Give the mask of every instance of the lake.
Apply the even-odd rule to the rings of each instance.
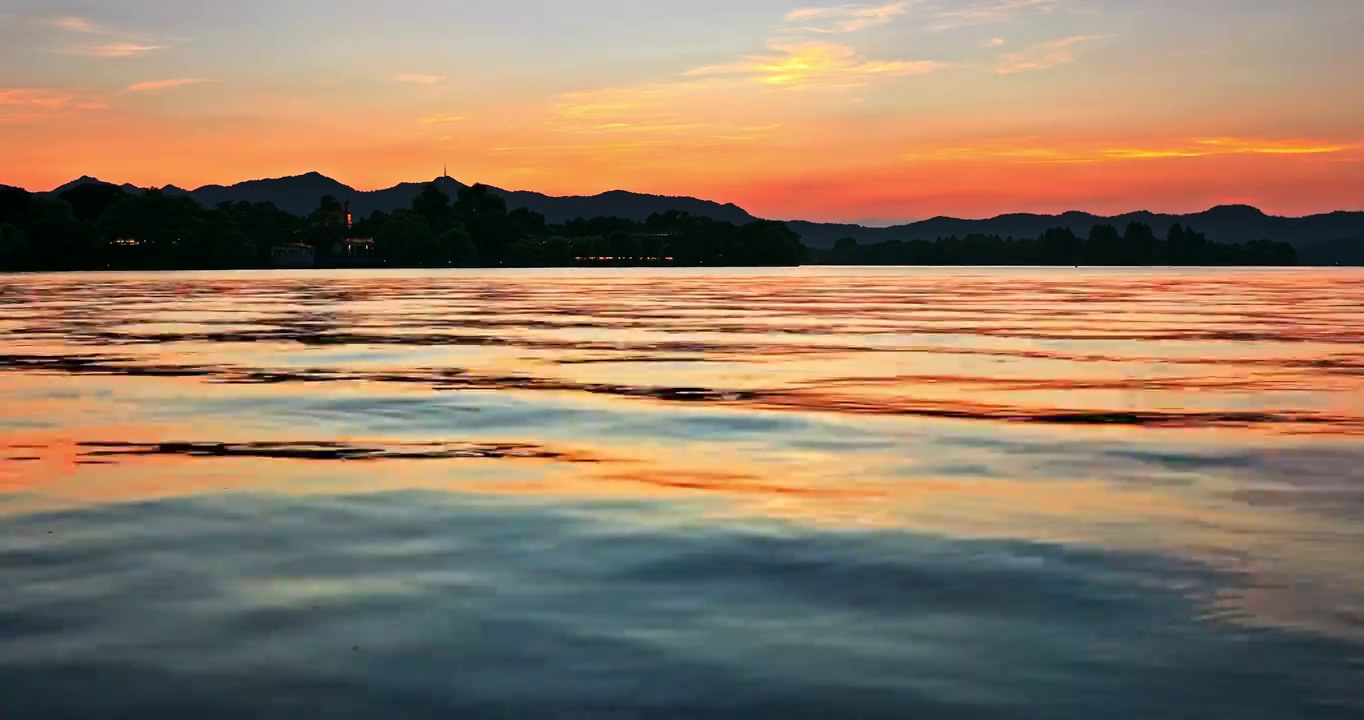
[[[0,276],[0,718],[549,718],[1341,718],[1364,712],[1364,270],[805,268],[776,270],[331,271]]]

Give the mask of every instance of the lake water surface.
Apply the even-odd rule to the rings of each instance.
[[[677,270],[87,274],[0,276],[0,718],[543,718],[1339,718],[1364,716],[1364,270],[1113,270],[808,268],[796,270]]]

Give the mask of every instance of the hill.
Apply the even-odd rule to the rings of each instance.
[[[160,188],[169,194],[186,194],[209,208],[224,202],[271,202],[281,209],[296,215],[306,215],[316,208],[321,197],[327,195],[352,203],[352,211],[358,219],[377,211],[389,212],[408,207],[426,183],[402,183],[390,188],[373,191],[360,191],[315,171],[303,175],[248,181],[227,186],[211,185],[188,191],[172,186]],[[676,210],[721,221],[742,224],[758,219],[735,205],[718,203],[689,197],[671,197],[620,191],[613,191],[592,196],[555,197],[539,193],[492,188],[493,192],[506,200],[510,209],[526,208],[543,214],[550,223],[564,222],[581,217],[611,216],[643,222],[650,214]],[[448,177],[440,177],[433,181],[452,197],[466,185]],[[83,177],[52,190],[54,195],[80,185],[103,182],[92,177]],[[124,184],[124,190],[142,192],[140,188]]]
[[[1051,228],[1067,228],[1085,237],[1096,224],[1111,224],[1121,229],[1133,221],[1150,225],[1158,236],[1164,236],[1175,223],[1196,228],[1214,242],[1237,243],[1263,239],[1290,244],[1302,248],[1338,238],[1355,236],[1364,233],[1364,212],[1340,212],[1297,218],[1270,216],[1256,208],[1247,206],[1220,206],[1204,212],[1184,215],[1160,214],[1142,211],[1107,217],[1080,212],[1069,212],[1058,215],[1014,214],[979,220],[966,220],[941,217],[910,224],[881,228],[796,221],[788,223],[810,247],[827,248],[843,237],[851,237],[864,244],[890,241],[933,240],[945,237],[979,234],[1021,238],[1037,236]]]
[[[1356,264],[1359,251],[1354,239],[1364,236],[1364,212],[1337,212],[1296,218],[1271,216],[1252,206],[1230,205],[1186,215],[1163,214],[1141,211],[1108,217],[1077,211],[1056,215],[1009,214],[987,219],[962,219],[943,217],[888,228],[797,220],[786,222],[810,248],[829,249],[840,239],[850,237],[864,244],[890,241],[935,240],[940,238],[978,234],[1020,238],[1038,236],[1050,228],[1066,228],[1084,237],[1097,224],[1111,224],[1123,228],[1132,221],[1150,225],[1158,236],[1164,236],[1175,223],[1195,228],[1217,243],[1242,243],[1261,239],[1287,243],[1304,251],[1303,261],[1319,264]],[[161,189],[168,194],[188,195],[207,207],[230,201],[270,202],[296,216],[310,213],[324,194],[350,203],[357,219],[378,211],[388,212],[409,206],[425,184],[414,182],[374,191],[361,191],[314,171],[303,175],[248,181],[227,186],[211,185],[188,191],[171,185]],[[694,198],[652,195],[617,190],[590,196],[551,196],[542,193],[491,188],[513,209],[526,208],[542,214],[552,223],[602,216],[642,221],[653,213],[673,210],[740,225],[758,219],[739,206]],[[446,176],[433,181],[452,197],[467,185]],[[101,182],[84,176],[51,192],[58,192],[83,184]],[[140,190],[123,184],[125,190]]]
[[[1364,266],[1364,234],[1357,236],[1319,243],[1309,244],[1300,250],[1300,260],[1303,264],[1312,265],[1335,265]]]

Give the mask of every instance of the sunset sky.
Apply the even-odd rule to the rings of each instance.
[[[589,194],[617,188],[735,202],[764,217],[859,221],[1063,211],[1194,210],[1240,201],[1289,215],[1364,207],[1364,0],[915,0],[847,5],[778,0],[385,0],[237,0],[211,3],[164,0],[0,0],[0,182],[42,191],[86,173],[112,182],[189,187],[318,171],[364,190],[435,177],[447,160],[456,179],[558,194]]]

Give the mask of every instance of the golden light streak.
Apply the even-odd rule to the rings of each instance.
[[[684,74],[695,77],[720,76],[745,76],[761,84],[789,89],[862,87],[878,77],[902,77],[927,74],[948,67],[948,64],[935,61],[875,61],[861,59],[853,48],[839,44],[823,42],[808,42],[795,44],[773,44],[771,54],[751,56],[739,62],[696,68]]]
[[[933,147],[912,149],[903,156],[908,160],[1013,160],[1023,162],[1088,163],[1127,160],[1141,160],[1243,155],[1320,155],[1335,154],[1364,148],[1362,144],[1341,144],[1299,139],[1278,139],[1219,137],[1187,140],[1182,142],[1148,147],[1130,146],[1068,149],[1059,147],[990,145],[975,147]]]
[[[440,125],[458,123],[463,122],[469,119],[467,116],[456,114],[439,114],[418,119],[418,124],[423,125]]]
[[[141,82],[130,85],[127,89],[131,92],[148,92],[210,82],[208,78],[178,78],[162,80]]]

